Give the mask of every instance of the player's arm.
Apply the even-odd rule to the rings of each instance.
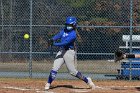
[[[61,38],[63,34],[63,30],[61,31],[54,36],[52,38],[53,41],[55,41]]]
[[[68,45],[68,44],[76,39],[76,34],[70,34],[69,37],[66,37],[68,38],[63,41],[64,42],[54,43],[55,46],[64,46]]]
[[[53,45],[53,41],[55,41],[61,38],[63,33],[63,30],[61,31],[54,36],[48,40],[48,46],[52,46]]]
[[[135,58],[140,58],[140,54],[135,54]]]
[[[131,54],[123,53],[123,52],[119,50],[115,52],[115,62],[119,61],[126,58],[140,58],[140,54]]]

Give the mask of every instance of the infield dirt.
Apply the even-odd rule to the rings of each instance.
[[[46,91],[45,92],[44,88],[46,81],[46,79],[23,79],[5,78],[1,78],[0,81],[0,93],[140,93],[140,81],[135,81],[117,80],[106,80],[92,81],[95,83],[96,87],[96,89],[94,90],[89,89],[88,87],[83,81],[79,80],[55,80],[52,84],[52,86],[50,90]]]

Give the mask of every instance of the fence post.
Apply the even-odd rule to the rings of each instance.
[[[32,78],[32,0],[30,0],[30,49],[29,56],[30,54],[29,63],[29,77]]]
[[[3,43],[4,39],[3,30],[4,29],[3,24],[4,15],[3,4],[3,0],[1,0],[1,24],[2,36],[1,45],[0,52],[4,52],[3,51],[3,48],[4,44]],[[2,55],[4,54],[1,53],[0,57],[0,61],[3,61]]]
[[[130,0],[130,53],[132,53],[132,41],[133,27],[133,0]],[[129,80],[132,80],[132,60],[130,58],[130,69]]]

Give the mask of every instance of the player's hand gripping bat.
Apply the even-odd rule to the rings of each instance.
[[[48,39],[48,40],[47,44],[48,42],[48,47],[51,47],[53,44],[53,40],[52,39]]]

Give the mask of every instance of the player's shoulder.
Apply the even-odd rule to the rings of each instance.
[[[70,33],[76,33],[76,30],[71,30]]]
[[[76,32],[77,31],[73,30],[71,31],[71,35],[76,37]]]
[[[74,30],[72,30],[67,33],[71,34],[76,34],[76,31]]]
[[[76,30],[73,30],[73,33],[76,34]]]

